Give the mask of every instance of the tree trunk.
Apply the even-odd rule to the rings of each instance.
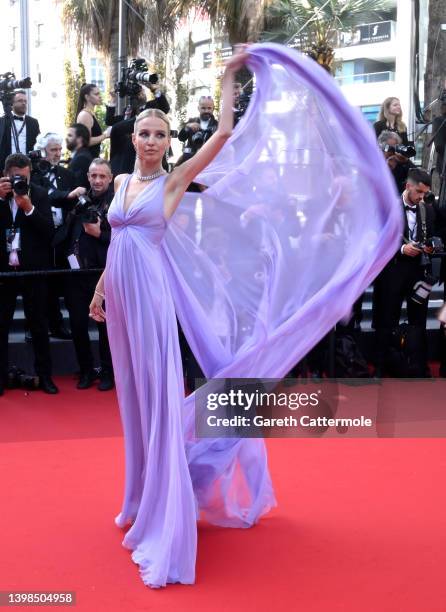
[[[112,21],[110,30],[111,34],[110,39],[110,54],[104,58],[106,69],[106,88],[108,92],[113,92],[115,83],[120,80],[119,67],[119,16],[118,3],[115,1],[113,10]]]

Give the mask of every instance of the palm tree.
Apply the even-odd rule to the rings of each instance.
[[[288,43],[299,48],[330,72],[333,72],[334,52],[335,47],[339,46],[341,34],[351,31],[361,23],[382,19],[377,11],[383,11],[391,9],[389,0],[277,0],[270,6],[267,17],[271,29],[266,35],[267,39]]]
[[[99,51],[103,56],[107,70],[107,84],[109,89],[118,78],[119,14],[119,0],[64,0],[63,15],[64,25],[67,32],[74,31],[78,43],[81,47],[86,43]],[[150,47],[158,45],[168,31],[172,31],[172,23],[167,17],[166,0],[130,0],[127,18],[127,46],[129,55],[136,55],[141,42],[146,35]]]
[[[225,31],[231,44],[243,42],[253,42],[257,40],[264,29],[266,10],[275,0],[167,0],[169,14],[172,18],[176,18],[187,15],[192,8],[208,14],[213,28],[221,33]]]

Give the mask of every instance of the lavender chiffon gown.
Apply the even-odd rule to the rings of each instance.
[[[158,587],[175,582],[190,584],[195,580],[197,517],[225,527],[250,527],[275,504],[263,439],[196,439],[194,394],[185,399],[176,316],[206,378],[281,377],[348,312],[354,302],[397,250],[403,221],[393,182],[367,124],[346,102],[333,80],[313,62],[282,46],[270,44],[249,47],[249,67],[256,73],[256,91],[246,113],[222,151],[197,179],[209,188],[201,194],[186,194],[173,217],[167,222],[162,211],[165,176],[152,180],[124,212],[124,196],[130,177],[125,178],[107,213],[112,230],[105,277],[107,324],[124,435],[126,460],[124,501],[116,525],[129,528],[123,540],[147,585]]]

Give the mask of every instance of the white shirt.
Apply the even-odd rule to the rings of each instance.
[[[16,215],[18,211],[18,206],[14,198],[12,198],[9,203],[11,212],[13,217],[13,222],[15,221]],[[25,216],[29,216],[33,213],[35,208],[34,204],[29,212],[24,212]]]
[[[27,152],[26,147],[26,127],[25,116],[23,116],[24,121],[14,120],[14,122],[18,135],[19,151],[24,154],[28,153]],[[11,152],[16,154],[16,146],[12,128],[11,129]]]
[[[54,225],[56,228],[63,224],[63,216],[62,209],[55,207],[51,207]],[[44,176],[48,179],[52,186],[48,191],[48,194],[51,194],[57,187],[57,181],[55,172],[49,172]]]
[[[409,206],[413,208],[413,210],[405,210],[407,220],[409,229],[409,238],[414,241],[416,240],[417,228],[417,206],[409,203],[405,199],[403,194],[403,202],[405,206]]]
[[[15,201],[15,199],[11,199],[9,203],[13,219],[14,222],[15,220],[18,209],[18,206]]]
[[[200,127],[202,130],[206,130],[208,128],[209,122],[210,120],[205,121],[201,120],[200,121]]]
[[[409,206],[413,208],[413,210],[405,210],[406,217],[409,229],[409,238],[412,242],[416,240],[417,228],[417,206],[407,203],[403,194],[402,198],[404,206]],[[400,250],[401,254],[405,255],[404,254],[404,248],[405,244],[403,244]]]

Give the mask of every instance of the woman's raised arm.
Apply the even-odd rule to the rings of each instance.
[[[175,211],[188,186],[194,179],[216,156],[231,135],[233,127],[233,94],[234,74],[245,64],[247,56],[245,49],[247,45],[240,45],[233,56],[228,60],[222,80],[222,109],[217,130],[212,136],[199,150],[193,157],[173,171],[166,181],[164,212],[168,219]]]

